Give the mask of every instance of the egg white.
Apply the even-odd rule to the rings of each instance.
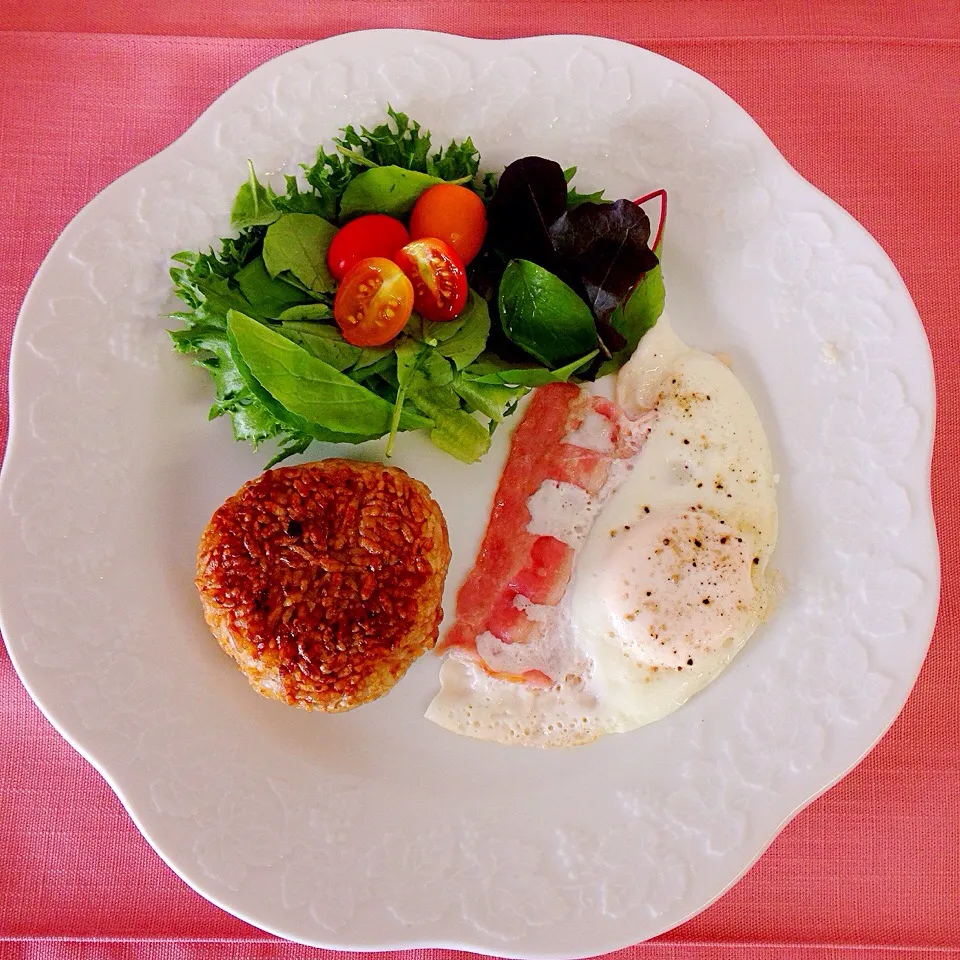
[[[571,580],[561,604],[547,613],[547,627],[535,653],[553,666],[554,685],[542,688],[493,677],[461,651],[448,654],[440,670],[441,688],[425,715],[448,730],[482,739],[542,746],[562,746],[586,742],[606,733],[627,731],[656,720],[677,709],[723,670],[767,616],[774,588],[768,561],[778,539],[775,483],[769,445],[754,404],[732,371],[716,357],[689,347],[675,334],[665,314],[645,337],[613,383],[618,404],[634,418],[656,410],[654,423],[637,458],[616,463],[601,501],[579,507],[569,491],[542,488],[531,525],[579,546]],[[596,385],[599,392],[610,390],[609,382]]]

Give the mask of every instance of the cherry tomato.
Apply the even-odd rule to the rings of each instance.
[[[425,238],[410,242],[397,253],[394,259],[412,283],[414,294],[414,309],[426,319],[436,321],[452,320],[460,314],[468,298],[468,287],[466,271],[462,261],[455,251],[446,243],[436,238]]]
[[[381,214],[364,215],[349,222],[335,234],[328,252],[328,265],[333,276],[338,280],[342,280],[351,267],[361,260],[370,257],[392,258],[396,251],[409,242],[410,237],[404,224],[395,218]]]
[[[397,264],[385,258],[371,257],[359,261],[345,275],[338,288],[334,303],[334,317],[347,343],[363,347],[381,345],[393,339],[403,328],[411,314],[414,298],[414,289],[410,281]]]
[[[465,264],[469,264],[480,250],[486,233],[487,223],[484,203],[478,195],[468,188],[454,184],[437,184],[424,192],[416,202],[410,218],[410,235],[413,240],[429,237],[439,238],[452,246]]]

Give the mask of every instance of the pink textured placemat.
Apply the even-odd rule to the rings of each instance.
[[[960,255],[957,250],[960,179],[954,161],[960,142],[960,9],[957,2],[803,4],[694,0],[676,2],[464,3],[456,21],[435,22],[436,5],[414,0],[345,0],[309,6],[292,0],[214,4],[176,2],[19,5],[0,3],[0,456],[8,422],[7,363],[14,320],[27,285],[59,231],[98,190],[178,136],[217,94],[260,62],[310,39],[360,27],[405,26],[452,29],[472,35],[504,36],[554,32],[599,33],[643,44],[704,74],[739,100],[801,173],[854,214],[879,240],[902,273],[919,309],[934,351],[939,399],[934,495],[944,561],[941,617],[927,663],[902,716],[858,769],[794,820],[738,886],[702,914],[659,940],[623,951],[621,956],[671,958],[832,956],[842,947],[864,957],[960,951],[960,749],[957,736],[960,660],[954,654],[960,612],[955,584],[960,513],[951,463],[960,452],[960,367],[955,332],[960,326]],[[46,723],[23,690],[4,652],[0,656],[0,957],[303,958],[323,952],[280,943],[207,903],[179,881],[149,848],[103,781]]]

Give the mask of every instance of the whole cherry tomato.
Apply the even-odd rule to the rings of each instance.
[[[486,233],[487,223],[484,203],[476,193],[464,186],[443,183],[428,188],[417,200],[410,218],[410,237],[414,240],[430,237],[442,240],[451,246],[457,252],[464,264],[470,263],[480,250]]]
[[[337,280],[342,280],[348,271],[360,260],[371,257],[381,257],[389,259],[411,239],[402,221],[383,214],[372,214],[359,217],[349,222],[335,234],[330,246],[327,259],[330,271]]]

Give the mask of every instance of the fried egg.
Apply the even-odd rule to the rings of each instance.
[[[614,397],[626,429],[642,429],[646,436],[636,455],[614,460],[602,489],[590,495],[574,483],[546,480],[528,501],[529,531],[570,545],[573,568],[559,603],[537,604],[518,594],[512,601],[537,628],[523,643],[506,642],[486,632],[476,637],[476,649],[451,648],[440,670],[441,688],[427,711],[427,718],[456,733],[507,743],[558,746],[588,742],[604,734],[628,731],[669,715],[720,674],[768,615],[775,590],[770,558],[778,538],[775,481],[769,445],[754,404],[732,371],[714,356],[684,344],[664,314],[618,374],[589,387]],[[600,453],[611,444],[611,434],[585,417],[564,442]]]

